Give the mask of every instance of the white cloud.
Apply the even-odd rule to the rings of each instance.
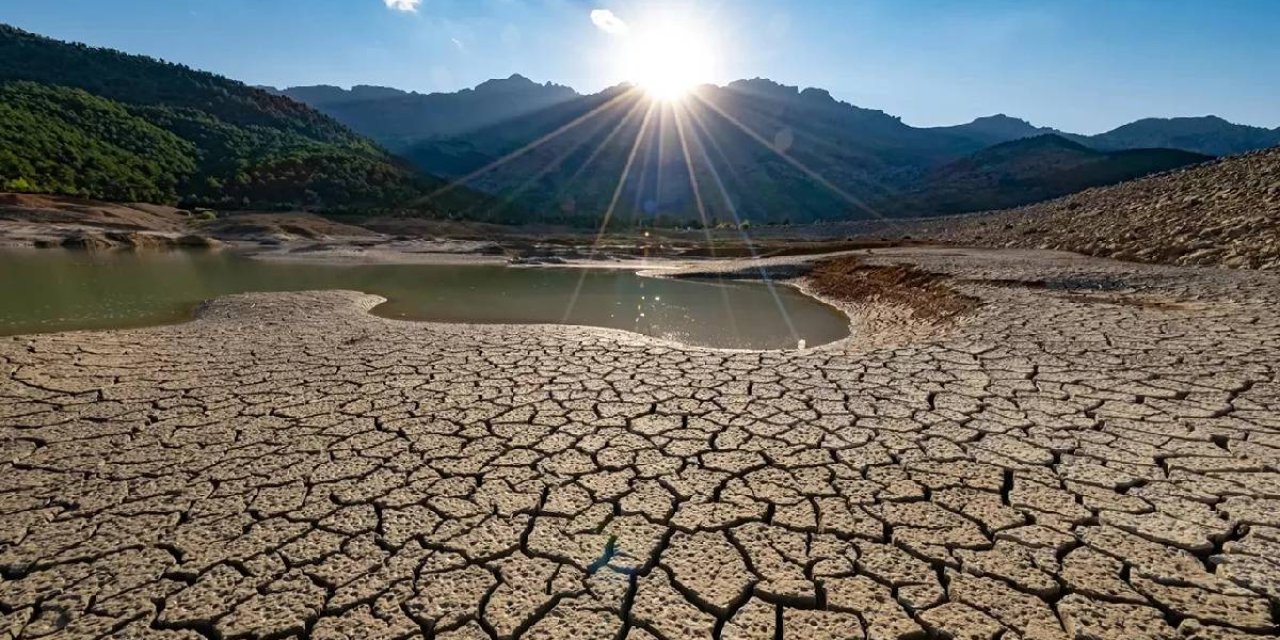
[[[416,12],[418,8],[421,4],[423,0],[383,0],[387,8],[399,11],[408,12]]]
[[[610,10],[606,9],[596,9],[591,12],[590,17],[595,26],[608,34],[618,36],[624,36],[629,34],[629,28],[627,24]]]

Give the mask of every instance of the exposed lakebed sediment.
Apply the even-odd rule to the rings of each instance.
[[[366,312],[379,299],[350,291],[248,294],[214,300],[192,323],[132,330],[0,338],[0,620],[14,637],[164,637],[710,638],[1091,637],[1222,638],[1274,635],[1280,578],[1280,280],[1273,274],[1132,265],[1038,252],[899,251],[862,257],[868,265],[911,263],[981,303],[941,331],[894,342],[805,351],[732,352],[678,347],[626,332],[557,326],[455,325],[391,321]]]

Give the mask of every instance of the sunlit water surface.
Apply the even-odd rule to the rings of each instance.
[[[787,287],[745,282],[645,278],[625,270],[510,268],[499,266],[335,265],[254,260],[230,252],[90,253],[55,250],[0,250],[0,335],[144,326],[185,321],[202,300],[241,292],[343,289],[363,291],[389,299],[372,312],[388,318],[465,323],[556,323],[616,328],[699,346],[756,349],[795,348],[801,339],[811,347],[848,336],[848,320],[836,310]]]

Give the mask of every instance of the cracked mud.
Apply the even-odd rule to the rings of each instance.
[[[907,252],[882,258],[948,274],[983,306],[939,336],[889,347],[753,353],[678,348],[624,333],[564,327],[485,327],[397,322],[368,316],[372,297],[346,292],[245,295],[214,301],[193,324],[140,330],[31,336],[0,340],[0,637],[25,638],[684,638],[1243,638],[1275,635],[1280,610],[1280,277],[1265,274],[1136,266],[1051,255]],[[1053,288],[1010,286],[1021,281],[1067,283]],[[1088,283],[1109,282],[1103,297]]]

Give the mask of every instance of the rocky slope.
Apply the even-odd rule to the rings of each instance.
[[[1280,146],[1269,149],[1153,176],[1109,187],[1092,189],[1052,201],[996,213],[922,221],[906,228],[913,236],[966,245],[1059,249],[1091,255],[1143,262],[1280,270]]]

